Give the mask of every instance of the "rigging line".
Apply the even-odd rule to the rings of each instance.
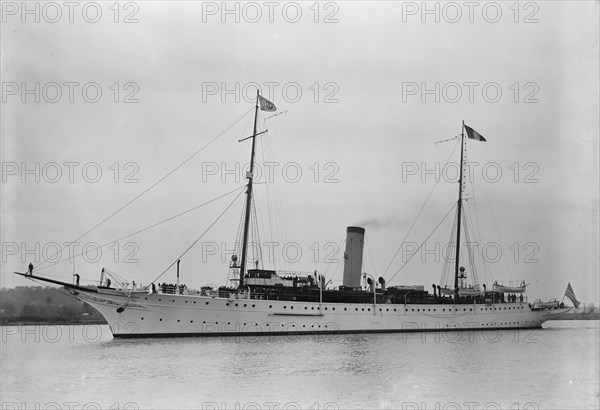
[[[393,280],[398,273],[409,263],[413,256],[417,254],[417,253],[420,249],[425,243],[433,234],[442,223],[447,217],[457,204],[455,202],[453,205],[440,221],[436,226],[434,229],[420,245],[415,251],[393,276],[392,276],[388,282],[389,284]]]
[[[490,281],[493,281],[493,276],[491,271],[488,267],[485,260],[483,253],[483,238],[481,233],[478,210],[477,209],[477,202],[475,192],[475,185],[474,181],[470,185],[472,193],[472,201],[467,202],[468,204],[469,213],[473,213],[475,217],[472,217],[472,224],[477,235],[477,238],[482,245],[479,251],[483,275],[484,276],[483,280],[484,284],[488,279],[488,273]]]
[[[368,239],[364,241],[367,243],[367,247],[369,254],[371,262],[373,267],[374,277],[377,277],[376,270],[372,255],[370,245]]]
[[[93,249],[100,249],[117,242],[135,235],[155,227],[169,221],[177,218],[204,206],[216,201],[241,189],[247,187],[244,185],[226,193],[216,198],[210,200],[202,204],[196,206],[183,212],[173,216],[149,226],[114,240],[98,246]],[[40,268],[36,268],[36,270],[43,270],[58,264],[66,261],[83,255],[86,251],[73,256],[71,255],[64,259],[47,266]]]
[[[268,179],[265,175],[265,183],[266,181],[265,190],[267,202],[267,212],[269,225],[269,229],[270,241],[274,241],[273,230],[273,225],[271,209],[269,194],[269,188]],[[264,150],[263,138],[260,139],[260,144],[263,162],[263,169],[265,169],[264,164],[266,159],[265,155]],[[278,266],[278,262],[276,256],[273,256],[273,262],[274,266]]]
[[[254,107],[245,113],[233,123],[215,137],[173,169],[153,184],[110,215],[99,222],[72,242],[76,242],[88,234],[107,221],[141,197],[160,183],[184,165],[228,131],[250,112],[254,109]],[[67,247],[63,247],[50,257],[44,259],[40,264],[40,266],[42,265],[64,250]]]
[[[150,283],[153,283],[166,273],[169,269],[173,266],[206,234],[220,219],[231,207],[245,190],[240,190],[240,192],[218,217],[214,220],[200,236],[176,259],[157,277]]]
[[[393,257],[388,265],[385,270],[382,276],[385,277],[389,269],[400,251],[402,247],[419,218],[431,196],[433,193],[439,182],[436,181],[418,213],[408,231]],[[452,156],[458,145],[456,143],[454,148],[446,160],[445,166]]]
[[[326,244],[335,244],[337,251],[333,254],[328,256],[331,260],[331,262],[326,262],[325,258],[323,259],[323,263],[327,263],[327,264],[324,270],[323,275],[327,275],[332,266],[339,266],[338,267],[342,264],[335,262],[338,262],[337,257],[340,253],[342,250],[341,246],[345,241],[345,236],[341,236],[343,237],[337,243],[329,242]],[[337,271],[337,267],[335,269],[334,267],[334,272],[332,274],[332,279],[333,281],[333,276]]]
[[[273,229],[279,239],[284,243],[288,243],[287,238],[284,212],[280,186],[277,181],[277,177],[273,176],[273,183],[267,184],[267,203],[269,207],[269,219],[271,235],[271,240],[274,241]],[[263,161],[265,158],[265,149],[270,158],[274,158],[271,140],[278,132],[284,123],[280,121],[277,128],[268,132],[269,139],[265,139],[264,144],[260,146],[263,153]],[[275,265],[282,269],[293,270],[286,258],[279,258]],[[264,128],[266,128],[267,120],[274,117],[274,115],[263,119],[262,112],[260,117],[264,124]],[[275,165],[282,165],[278,162],[274,162]],[[269,195],[269,184],[272,189]],[[263,142],[261,138],[261,143]]]

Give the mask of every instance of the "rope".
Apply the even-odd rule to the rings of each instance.
[[[220,219],[235,202],[244,191],[242,189],[240,192],[233,200],[225,209],[208,227],[181,255],[177,258],[157,277],[150,283],[153,283],[161,277],[179,260],[207,233]]]
[[[155,227],[169,221],[184,215],[206,205],[207,205],[235,192],[241,188],[246,187],[244,185],[226,193],[218,197],[196,206],[183,212],[173,216],[154,224],[114,240],[98,246],[93,249],[100,249],[112,244],[140,233]],[[47,266],[40,268],[36,268],[36,271],[43,270],[66,261],[83,255],[84,251],[74,256],[70,256],[66,258]]]
[[[148,192],[184,165],[219,138],[223,135],[243,118],[251,111],[255,108],[253,107],[252,109],[245,113],[233,123],[211,140],[164,176],[145,190],[110,215],[99,222],[72,242],[77,242],[85,236],[90,233],[124,209]],[[48,260],[53,258],[64,250],[67,247],[65,246],[49,257],[44,259],[40,264],[40,266],[46,263]]]
[[[392,283],[391,282],[395,277],[410,261],[417,253],[420,249],[425,243],[433,234],[442,223],[447,217],[454,208],[456,206],[456,202],[444,216],[436,226],[434,229],[425,239],[419,246],[417,249],[400,268],[394,274],[389,280],[388,283]]]
[[[398,248],[387,267],[384,272],[382,276],[385,277],[389,269],[397,256],[410,233],[418,220],[426,205],[438,184],[438,182],[436,181],[423,204],[419,212],[415,218],[408,231]],[[454,148],[446,160],[445,166],[447,164],[456,149],[457,145],[456,144]],[[455,139],[456,137],[452,138]],[[442,142],[444,141],[439,141]]]

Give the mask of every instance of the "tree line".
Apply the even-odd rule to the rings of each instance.
[[[0,288],[0,324],[25,323],[105,323],[104,318],[91,306],[74,298],[61,289],[38,286],[20,286],[13,288]]]

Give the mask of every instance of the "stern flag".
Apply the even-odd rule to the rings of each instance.
[[[569,281],[567,288],[565,292],[565,296],[567,296],[573,303],[576,309],[580,304],[581,303],[577,300],[573,290]]]
[[[465,129],[467,133],[468,138],[484,142],[486,142],[486,139],[480,134],[476,131],[470,127],[466,125],[464,125]]]
[[[271,111],[269,112],[276,111],[276,108],[274,104],[265,98],[260,95],[258,95],[260,106],[261,110],[266,111]]]

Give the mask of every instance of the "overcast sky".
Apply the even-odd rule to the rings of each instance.
[[[479,264],[479,281],[527,281],[530,298],[561,298],[569,280],[581,301],[598,303],[598,94],[598,2],[480,2],[474,5],[412,2],[281,2],[233,3],[183,2],[76,3],[73,7],[60,4],[2,2],[2,253],[1,286],[8,287],[32,284],[11,272],[24,271],[31,260],[41,274],[70,281],[75,268],[85,284],[97,281],[102,267],[143,284],[151,282],[187,249],[231,203],[240,190],[174,220],[114,243],[110,242],[242,187],[251,141],[237,142],[251,134],[256,83],[281,114],[260,112],[259,129],[270,131],[257,138],[257,162],[274,183],[255,185],[261,242],[275,242],[263,250],[265,268],[322,272],[339,285],[346,226],[365,226],[367,243],[362,271],[391,279],[418,244],[424,241],[457,200],[456,167],[444,163],[459,160],[457,140],[435,144],[460,134],[463,120],[488,140],[467,142],[474,184],[466,187],[466,198],[475,197],[479,225],[473,241],[486,250],[487,270]],[[207,283],[225,285],[243,204],[243,194],[181,260],[182,281],[195,288]],[[452,226],[452,212],[421,250],[389,284],[431,284],[440,282],[445,247]],[[165,176],[227,128],[226,132],[140,198],[71,246],[74,256],[96,243],[108,244],[97,258],[93,253],[59,264],[41,263],[59,249],[55,245],[75,240]],[[175,271],[171,268],[159,281],[175,282]],[[424,203],[423,212],[402,244]],[[69,247],[57,259],[69,257]],[[401,251],[386,271],[399,246]]]

